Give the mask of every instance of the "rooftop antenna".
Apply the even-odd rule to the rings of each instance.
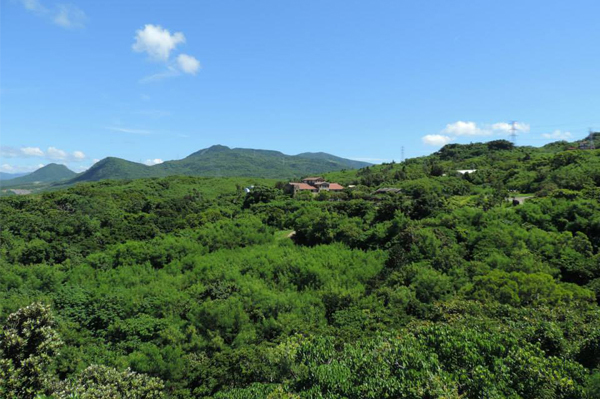
[[[512,121],[511,123],[510,134],[510,138],[513,145],[516,145],[516,136],[517,138],[516,130],[517,132],[516,125],[516,121]]]

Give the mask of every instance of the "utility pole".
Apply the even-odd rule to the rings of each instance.
[[[516,131],[516,123],[517,122],[513,121],[511,123],[510,133],[510,137],[513,144],[514,145],[516,145],[516,136],[517,138]]]

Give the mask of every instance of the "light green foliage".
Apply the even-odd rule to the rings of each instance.
[[[584,368],[572,361],[566,362],[554,357],[545,357],[542,351],[534,345],[521,342],[512,334],[484,333],[468,328],[455,328],[441,324],[434,327],[417,328],[411,331],[405,331],[395,337],[378,337],[374,339],[364,339],[337,349],[332,338],[320,338],[305,342],[296,353],[295,374],[289,386],[305,397],[330,398],[346,397],[355,398],[396,398],[465,397],[469,398],[510,397],[542,398],[557,397],[582,397],[585,378]]]
[[[71,380],[59,383],[52,394],[56,398],[103,398],[110,399],[131,398],[146,399],[161,398],[163,395],[164,384],[158,379],[149,377],[143,374],[136,373],[130,370],[119,372],[114,369],[103,366],[95,365],[91,365]]]
[[[54,357],[58,354],[58,350],[62,343],[55,329],[50,307],[39,303],[34,303],[8,316],[5,324],[0,335],[0,396],[7,398],[31,398],[48,392],[53,382],[53,376],[49,369]]]
[[[356,187],[318,197],[308,193],[293,197],[282,190],[284,182],[253,178],[208,178],[176,177],[90,183],[38,195],[0,199],[0,319],[5,322],[2,349],[2,392],[5,396],[124,397],[246,397],[251,398],[348,397],[518,397],[535,398],[592,397],[598,393],[600,350],[600,174],[600,151],[570,151],[565,143],[540,148],[516,147],[503,140],[485,144],[449,145],[431,156],[327,174],[325,179]],[[514,205],[506,199],[520,192],[533,194],[524,204]],[[477,169],[475,173],[458,174],[459,169]],[[37,369],[21,360],[36,360]],[[375,194],[380,187],[397,189]]]

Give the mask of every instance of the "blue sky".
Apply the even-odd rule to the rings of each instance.
[[[518,144],[541,145],[562,138],[581,139],[591,126],[600,131],[600,1],[524,1],[322,1],[272,0],[166,1],[0,0],[0,172],[28,171],[50,162],[61,162],[78,172],[109,155],[147,163],[180,158],[210,145],[271,149],[293,154],[308,151],[323,151],[344,157],[375,162],[400,159],[403,146],[406,158],[432,153],[448,142],[466,143],[508,137],[508,121],[518,121]]]

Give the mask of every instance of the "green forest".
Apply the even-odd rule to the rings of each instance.
[[[311,175],[334,171],[366,167],[369,163],[342,158],[326,153],[303,153],[292,156],[276,151],[255,149],[231,148],[220,145],[215,145],[208,148],[197,151],[182,159],[163,162],[150,166],[114,157],[108,157],[96,162],[88,169],[78,174],[70,170],[63,164],[50,163],[29,174],[14,178],[3,179],[0,173],[0,197],[18,194],[30,194],[49,190],[64,189],[79,183],[105,180],[151,178],[175,176],[230,177],[253,177],[277,179],[291,178],[300,175]]]
[[[323,174],[324,179],[347,186],[341,193],[298,193],[294,198],[284,189],[287,181],[247,177],[202,177],[180,176],[90,182],[59,190],[0,198],[0,398],[115,398],[600,398],[600,150],[582,150],[564,141],[537,148],[516,146],[505,140],[484,143],[447,145],[430,156]]]

